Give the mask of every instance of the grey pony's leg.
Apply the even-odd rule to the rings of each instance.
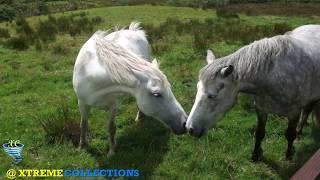
[[[295,151],[294,148],[293,143],[297,135],[297,131],[296,130],[299,119],[299,115],[296,115],[296,116],[288,118],[288,127],[285,134],[286,138],[288,142],[288,146],[286,154],[286,158],[289,159],[291,159]]]
[[[109,110],[111,114],[110,117],[107,128],[108,128],[109,134],[109,148],[108,157],[112,156],[114,154],[116,147],[116,141],[115,137],[116,133],[116,117],[118,110],[118,102],[116,101],[110,108],[110,110]]]
[[[90,109],[90,107],[86,104],[79,100],[78,99],[78,103],[81,116],[80,129],[80,136],[79,149],[81,149],[87,146],[87,138],[88,124],[88,120]]]
[[[311,112],[312,112],[313,108],[313,103],[311,103],[309,104],[302,109],[298,125],[297,124],[297,128],[296,130],[298,135],[301,135],[302,133],[303,128],[304,126],[307,122],[308,117]]]
[[[267,118],[267,113],[262,112],[262,111],[257,108],[256,107],[257,121],[257,122],[255,134],[255,146],[254,150],[252,154],[252,158],[251,158],[253,162],[254,162],[258,161],[261,157],[263,153],[263,151],[261,147],[261,143],[263,139],[265,136],[265,129]]]

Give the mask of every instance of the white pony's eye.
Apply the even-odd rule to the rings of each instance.
[[[218,95],[208,94],[207,98],[208,97],[210,99],[215,99],[217,96]]]
[[[159,93],[155,93],[157,92],[151,94],[155,97],[159,97],[163,96]]]

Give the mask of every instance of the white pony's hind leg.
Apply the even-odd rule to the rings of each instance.
[[[78,99],[78,103],[81,116],[80,129],[80,136],[79,149],[85,148],[84,147],[88,145],[87,138],[88,124],[88,120],[90,109],[90,107],[86,104],[79,100]]]
[[[116,101],[110,108],[110,110],[111,116],[108,123],[109,139],[109,144],[110,142],[109,148],[108,157],[112,156],[114,154],[116,147],[116,137],[115,139],[116,131],[116,117],[118,109],[118,104]]]

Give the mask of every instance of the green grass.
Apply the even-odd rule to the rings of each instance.
[[[287,124],[286,120],[273,116],[269,118],[266,137],[263,143],[264,157],[263,161],[258,163],[250,163],[250,157],[254,142],[253,127],[255,123],[255,113],[245,111],[239,104],[213,129],[209,131],[208,136],[198,139],[193,138],[188,135],[174,136],[162,124],[151,118],[144,117],[138,122],[134,122],[135,114],[137,109],[133,98],[127,97],[123,99],[117,121],[117,130],[118,150],[115,156],[111,158],[106,157],[108,149],[108,135],[106,129],[106,123],[107,113],[96,109],[92,109],[89,120],[89,146],[87,150],[78,151],[72,143],[48,144],[39,118],[54,111],[65,103],[70,108],[76,120],[80,121],[77,105],[77,101],[72,86],[72,75],[73,65],[77,54],[83,43],[89,38],[91,34],[83,34],[74,38],[67,35],[59,35],[57,41],[69,48],[66,54],[60,55],[46,49],[39,52],[33,47],[25,51],[14,51],[0,46],[0,142],[5,142],[10,139],[19,140],[26,145],[23,154],[24,158],[18,168],[25,169],[35,168],[48,169],[78,169],[135,168],[140,169],[142,178],[147,179],[281,179],[287,179],[320,147],[319,130],[310,126],[304,129],[303,138],[295,142],[297,152],[292,161],[285,161],[286,140],[283,134]],[[195,52],[192,46],[192,40],[189,36],[177,37],[177,42],[170,45],[170,49],[161,54],[156,55],[161,62],[161,68],[168,77],[175,95],[187,112],[191,109],[196,90],[196,84],[199,70],[205,63],[203,53]],[[104,22],[96,28],[107,29],[116,25],[123,26],[134,20],[157,25],[164,21],[169,17],[174,17],[182,20],[216,18],[215,12],[211,10],[202,10],[187,8],[152,6],[133,6],[129,7],[115,7],[88,9],[89,16],[103,16]],[[294,27],[310,23],[320,23],[320,17],[296,17],[262,16],[249,17],[241,14],[240,19],[248,25],[260,25],[285,22]],[[209,45],[219,57],[235,51],[243,45],[238,42],[219,42]],[[11,168],[11,160],[4,152],[0,150],[0,175],[4,175],[7,169]],[[30,17],[28,21],[34,24],[46,16]],[[58,17],[73,12],[56,14]]]

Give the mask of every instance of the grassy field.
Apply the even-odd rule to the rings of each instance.
[[[319,130],[311,125],[305,128],[302,138],[295,142],[296,154],[291,162],[284,159],[287,143],[283,134],[287,124],[286,120],[273,116],[268,120],[266,137],[263,143],[264,157],[262,161],[257,163],[249,162],[254,143],[253,129],[255,124],[255,113],[246,109],[239,104],[213,129],[209,131],[208,136],[198,139],[193,138],[188,135],[174,136],[162,124],[151,118],[144,117],[138,122],[133,122],[137,109],[133,98],[127,97],[123,98],[119,115],[117,117],[117,130],[118,150],[115,156],[107,159],[108,143],[108,135],[106,129],[106,120],[108,114],[99,110],[92,109],[89,120],[89,148],[78,152],[72,141],[57,141],[58,143],[50,143],[46,130],[52,128],[49,123],[44,129],[41,122],[60,113],[59,109],[67,108],[69,112],[61,117],[80,122],[77,105],[77,101],[72,86],[72,75],[73,65],[77,54],[82,45],[91,35],[87,33],[72,37],[68,35],[59,35],[55,43],[63,44],[69,50],[63,54],[53,53],[50,49],[51,45],[41,51],[37,51],[34,46],[24,51],[16,51],[0,46],[0,142],[4,143],[11,139],[20,140],[25,146],[23,153],[24,160],[18,166],[22,169],[95,169],[118,168],[138,168],[141,172],[140,178],[149,179],[288,179],[320,146],[320,137]],[[175,95],[187,112],[191,109],[196,90],[198,72],[205,64],[204,52],[199,52],[192,47],[193,37],[186,35],[176,35],[176,40],[169,45],[170,49],[153,54],[161,61],[161,68],[171,82],[173,91]],[[101,16],[105,21],[94,29],[108,29],[117,25],[121,27],[127,25],[134,20],[157,26],[169,17],[185,21],[192,19],[198,19],[202,21],[208,18],[218,19],[214,10],[201,10],[189,8],[163,7],[159,6],[133,6],[129,7],[113,7],[90,9],[86,10],[89,16]],[[320,16],[302,17],[258,16],[240,15],[241,23],[251,25],[265,25],[277,23],[286,23],[292,28],[305,24],[314,23],[320,23]],[[245,44],[235,41],[225,41],[221,40],[210,44],[210,48],[220,57],[236,50]],[[11,160],[4,152],[0,150],[0,180],[11,165]],[[31,25],[47,18],[45,15],[27,18]],[[67,16],[72,11],[54,16]],[[76,128],[68,128],[64,131],[72,131]],[[69,136],[76,136],[76,131]],[[6,27],[4,22],[0,27]]]

